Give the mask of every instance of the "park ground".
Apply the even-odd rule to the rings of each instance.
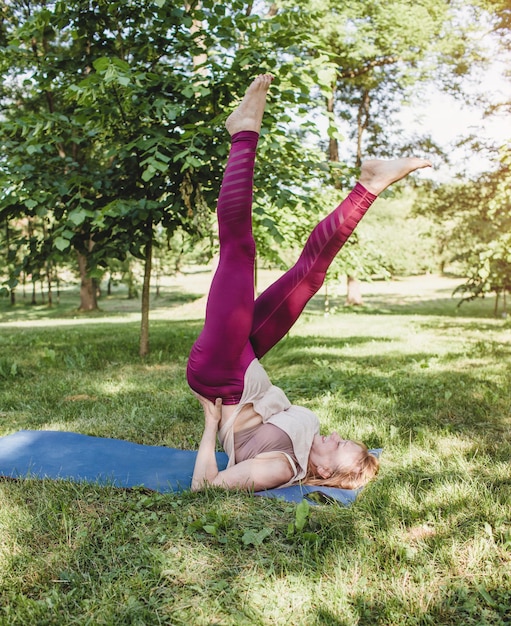
[[[333,625],[504,625],[511,624],[511,319],[493,315],[492,299],[458,305],[451,293],[461,279],[425,276],[363,284],[364,307],[345,309],[343,287],[329,286],[329,311],[326,315],[324,290],[312,302],[296,326],[264,362],[271,379],[295,401],[318,413],[324,434],[333,429],[383,449],[381,473],[347,509],[336,504],[298,505],[213,489],[198,493],[157,494],[143,490],[124,491],[105,486],[48,481],[0,479],[0,625],[50,624]],[[162,285],[160,297],[152,299],[150,356],[138,358],[139,300],[127,300],[121,289],[100,300],[100,313],[77,314],[75,290],[62,290],[60,307],[0,304],[0,435],[23,429],[59,429],[179,448],[196,449],[201,433],[201,414],[186,386],[184,373],[188,351],[200,328],[210,272],[196,268]],[[275,276],[263,270],[258,275],[259,290]]]

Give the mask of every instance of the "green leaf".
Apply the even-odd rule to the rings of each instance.
[[[148,182],[153,178],[156,173],[156,169],[151,165],[149,165],[144,171],[141,176],[144,181]]]
[[[122,59],[118,57],[112,57],[111,62],[112,64],[121,69],[124,71],[130,71],[130,67],[129,63]]]
[[[273,529],[269,528],[264,528],[257,532],[251,529],[247,530],[242,537],[242,541],[244,545],[253,545],[257,546],[261,545],[266,538],[272,534]]]
[[[498,605],[488,592],[482,585],[478,585],[477,587],[478,591],[488,605],[492,607],[496,607]]]
[[[106,57],[100,57],[93,62],[93,66],[96,71],[101,72],[105,71],[109,66],[110,64],[110,60]]]
[[[63,251],[68,250],[70,247],[70,242],[69,240],[59,236],[54,241],[54,245],[58,250]]]
[[[305,499],[297,505],[295,516],[295,526],[297,531],[302,531],[307,523],[309,517],[310,511],[310,505]]]
[[[42,152],[42,146],[39,144],[29,144],[26,149],[28,154],[31,155]]]
[[[77,209],[69,213],[68,218],[69,221],[76,226],[80,225],[84,222],[87,217],[87,213],[85,210],[81,209]]]

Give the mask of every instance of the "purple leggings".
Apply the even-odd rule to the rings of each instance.
[[[243,391],[245,371],[254,358],[261,358],[289,331],[312,296],[320,289],[330,264],[376,197],[358,183],[342,203],[314,228],[296,264],[267,289],[254,302],[254,282],[255,244],[252,232],[252,203],[253,179],[258,133],[251,131],[242,131],[232,136],[230,152],[218,200],[217,215],[219,225],[220,259],[209,291],[204,328],[190,352],[187,370],[188,383],[193,390],[212,400],[220,396],[225,404],[238,404]]]

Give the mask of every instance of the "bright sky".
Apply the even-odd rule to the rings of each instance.
[[[481,141],[489,140],[504,145],[511,141],[511,117],[508,113],[495,116],[490,119],[484,119],[482,109],[471,108],[462,105],[452,97],[437,91],[431,91],[429,97],[429,102],[419,102],[412,108],[403,111],[402,119],[406,128],[424,134],[430,134],[436,142],[448,151],[451,156],[452,164],[447,164],[436,158],[434,172],[429,171],[435,179],[442,181],[452,179],[459,172],[467,167],[469,173],[476,174],[488,169],[490,165],[483,154],[469,153],[463,149],[455,149],[454,144],[461,139],[476,134]],[[502,79],[502,69],[497,65],[485,73],[477,89],[483,92],[493,102],[511,102],[511,82]]]
[[[494,167],[483,152],[469,152],[468,147],[462,148],[454,147],[459,141],[475,136],[484,144],[496,144],[503,146],[511,142],[511,117],[508,112],[495,115],[488,119],[484,119],[484,107],[468,107],[453,97],[430,86],[424,94],[419,94],[415,103],[400,110],[399,119],[404,131],[411,136],[430,136],[450,157],[450,164],[435,155],[421,153],[417,154],[432,159],[434,168],[419,171],[416,176],[432,179],[441,182],[453,181],[459,174],[477,175]],[[504,65],[495,63],[493,67],[481,74],[478,83],[473,86],[473,93],[483,93],[487,100],[493,103],[506,103],[511,103],[511,79],[504,79]],[[342,154],[351,147],[347,144],[340,144]],[[511,54],[508,64],[511,68]],[[340,122],[341,132],[344,125]]]

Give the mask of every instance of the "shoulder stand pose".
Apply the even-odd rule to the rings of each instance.
[[[218,200],[217,215],[219,225],[220,259],[209,292],[204,328],[191,350],[187,371],[188,383],[202,405],[205,416],[205,428],[198,452],[192,482],[192,489],[197,490],[207,485],[255,490],[269,489],[299,482],[351,489],[362,486],[378,472],[378,461],[363,444],[343,439],[335,432],[328,436],[320,436],[318,417],[308,409],[291,404],[282,390],[272,385],[259,361],[290,329],[309,300],[321,287],[328,267],[374,200],[388,186],[416,169],[430,166],[429,161],[418,158],[405,158],[392,161],[370,160],[362,165],[359,181],[344,201],[313,230],[297,263],[254,301],[255,242],[252,233],[252,189],[256,149],[268,91],[273,77],[265,73],[254,80],[237,108],[225,122],[231,138],[231,148]],[[218,471],[215,450],[217,435],[229,458],[227,469]]]

